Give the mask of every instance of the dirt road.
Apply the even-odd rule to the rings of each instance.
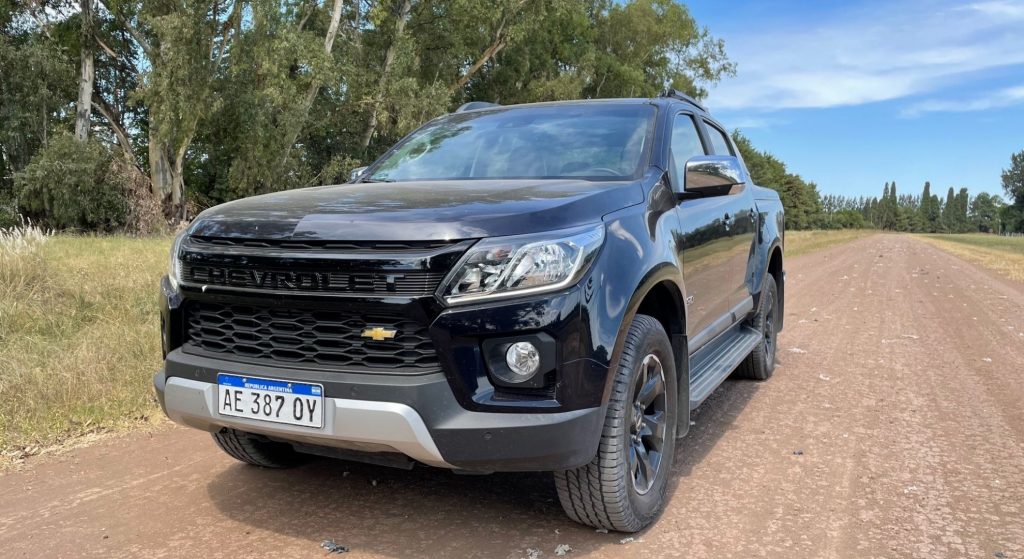
[[[440,470],[393,471],[324,460],[290,472],[246,468],[219,453],[205,434],[174,427],[117,438],[0,477],[0,555],[7,557],[323,557],[320,541],[331,538],[352,549],[346,557],[526,557],[534,550],[549,558],[560,543],[575,548],[568,557],[1024,557],[1024,285],[1004,280],[910,237],[880,235],[788,262],[787,315],[775,377],[767,383],[728,382],[692,417],[696,423],[679,450],[669,509],[657,524],[631,541],[575,525],[563,517],[549,479],[543,475],[456,476]]]

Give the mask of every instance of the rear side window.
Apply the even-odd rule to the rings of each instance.
[[[736,155],[731,148],[724,132],[709,122],[705,121],[712,146],[715,154],[718,155]]]
[[[691,157],[706,155],[706,152],[701,141],[693,118],[686,114],[678,114],[675,118],[672,131],[671,143],[672,167],[672,174],[680,189],[682,185],[682,179],[685,168],[685,164]]]

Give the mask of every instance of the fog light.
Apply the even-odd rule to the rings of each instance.
[[[517,377],[512,379],[504,379],[511,382],[522,382],[527,380],[535,374],[536,374],[540,366],[540,355],[538,350],[532,343],[526,342],[516,342],[509,347],[506,353],[506,362],[509,368]]]

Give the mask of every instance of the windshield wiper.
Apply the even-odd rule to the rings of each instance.
[[[358,181],[358,182],[363,183],[392,183],[396,181],[393,179],[376,179],[367,177]]]

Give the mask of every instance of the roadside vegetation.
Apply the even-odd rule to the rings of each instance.
[[[854,229],[852,230],[821,230],[799,231],[787,231],[785,235],[785,253],[788,258],[822,250],[870,236],[879,232],[876,230]]]
[[[166,266],[170,238],[152,238],[52,236],[35,227],[20,227],[0,231],[0,452],[8,457],[34,453],[37,449],[73,436],[133,423],[151,416],[155,409],[150,378],[161,362],[155,288]]]
[[[920,238],[955,255],[993,270],[1002,275],[1018,281],[1024,281],[1024,237],[1007,237],[991,235],[972,234],[970,235],[925,235]]]

